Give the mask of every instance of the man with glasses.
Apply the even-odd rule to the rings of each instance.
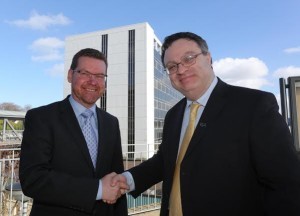
[[[212,65],[212,58],[205,40],[193,33],[187,32],[181,32],[166,37],[162,47],[162,61],[174,88],[186,96],[169,110],[165,118],[163,131],[162,142],[157,153],[152,158],[114,178],[113,184],[120,178],[126,176],[132,195],[136,196],[158,182],[163,181],[161,215],[172,215],[196,216],[219,215],[238,216],[287,215],[292,216],[300,215],[300,165],[287,124],[278,112],[278,105],[273,94],[257,90],[233,86],[225,83],[219,78],[215,76]]]
[[[114,216],[127,216],[127,203],[126,196],[121,196],[122,189],[128,186],[121,182],[113,188],[110,184],[111,178],[115,175],[114,171],[119,173],[124,171],[123,163],[119,125],[117,118],[98,108],[95,103],[103,95],[106,85],[107,61],[104,54],[95,49],[87,48],[80,51],[74,55],[68,74],[68,80],[71,85],[71,95],[62,101],[28,111],[25,120],[25,129],[21,147],[20,170],[20,180],[24,194],[33,198],[33,204],[30,216],[86,216],[90,215],[97,216],[107,215]]]

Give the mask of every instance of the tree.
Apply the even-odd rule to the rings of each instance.
[[[32,107],[32,106],[28,104],[24,106],[23,111],[27,111],[31,109]]]
[[[31,105],[25,105],[23,109],[21,106],[20,106],[10,102],[3,102],[5,103],[0,103],[0,110],[18,111],[29,111],[27,110],[31,109]]]

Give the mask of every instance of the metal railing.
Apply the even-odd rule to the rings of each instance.
[[[19,180],[18,172],[19,168],[19,162],[20,148],[4,148],[0,148],[0,215],[7,216],[24,216],[29,215],[32,204],[32,199],[28,197],[23,195],[20,185]],[[128,214],[132,215],[159,209],[161,200],[161,182],[141,194],[138,198],[134,199],[130,194],[127,194]],[[150,157],[154,154],[154,144],[150,145],[143,144],[134,144],[137,149],[143,150],[139,152],[136,151],[132,152],[125,151],[129,148],[127,144],[123,146],[123,157],[124,165],[125,169],[128,169],[139,164]]]
[[[160,182],[147,190],[138,197],[139,198],[134,199],[131,195],[127,194],[127,199],[128,211],[129,215],[133,215],[139,213],[160,209],[161,199],[161,188],[162,186]],[[130,169],[130,168],[138,165],[149,158],[153,156],[157,150],[157,144],[127,144],[122,146],[124,166],[125,170]],[[134,149],[134,151],[129,151],[126,149]]]
[[[20,185],[19,180],[18,174],[19,166],[19,162],[20,148],[1,148],[0,151],[0,215],[6,216],[17,215],[25,216],[28,212],[27,209],[31,199],[23,195]]]

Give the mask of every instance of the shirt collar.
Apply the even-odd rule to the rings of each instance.
[[[69,100],[72,107],[74,111],[77,118],[84,112],[87,108],[82,105],[75,100],[72,95],[70,95]],[[94,104],[93,106],[89,108],[94,114],[95,118],[96,116],[96,105]]]

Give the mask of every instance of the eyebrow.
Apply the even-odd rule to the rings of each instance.
[[[197,53],[197,51],[187,51],[180,57],[180,61],[181,61],[181,57],[182,58],[185,56]],[[172,61],[170,61],[165,64],[166,66],[170,63],[172,63],[176,64],[180,62]],[[198,52],[203,52],[201,50]]]

